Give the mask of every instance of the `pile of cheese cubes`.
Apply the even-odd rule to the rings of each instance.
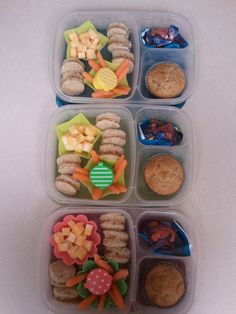
[[[101,47],[100,38],[97,32],[91,28],[86,32],[79,35],[75,32],[69,34],[70,44],[70,57],[74,58],[83,59],[96,59],[96,51],[98,51]]]

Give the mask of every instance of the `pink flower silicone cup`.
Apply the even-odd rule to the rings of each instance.
[[[64,217],[63,221],[58,222],[55,224],[53,229],[54,233],[59,232],[61,232],[63,227],[68,227],[68,222],[72,220],[73,221],[77,223],[79,222],[83,222],[84,224],[88,224],[93,225],[93,230],[92,235],[87,237],[87,239],[93,241],[93,247],[90,253],[88,253],[86,257],[82,260],[76,259],[72,259],[67,252],[59,252],[57,248],[57,246],[54,240],[54,234],[51,235],[50,240],[51,245],[54,247],[54,253],[57,258],[62,259],[65,264],[70,265],[77,264],[82,265],[87,262],[88,258],[91,257],[92,259],[97,252],[97,246],[101,243],[101,239],[100,235],[95,231],[97,231],[97,227],[96,223],[90,220],[89,222],[88,218],[84,215],[77,215],[76,217],[72,215],[68,215]]]

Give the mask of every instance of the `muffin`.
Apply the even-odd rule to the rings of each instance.
[[[181,188],[184,178],[184,172],[182,167],[180,163],[176,159],[169,155],[157,155],[149,159],[145,166],[144,171],[144,178],[147,185],[151,190],[157,194],[162,196],[166,196],[174,194]]]
[[[149,91],[154,97],[163,98],[174,98],[179,96],[183,91],[186,85],[186,80],[184,72],[177,64],[164,62],[166,63],[160,63],[153,66],[147,73],[146,80],[146,84]]]
[[[165,308],[173,306],[179,302],[184,295],[186,290],[183,274],[181,272],[176,266],[167,264],[159,264],[150,270],[145,280],[145,292],[150,301],[156,305]]]

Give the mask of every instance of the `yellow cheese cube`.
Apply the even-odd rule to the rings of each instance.
[[[78,247],[74,246],[72,246],[68,251],[69,256],[74,259],[77,257],[77,253]]]
[[[86,224],[85,228],[84,235],[89,236],[92,234],[93,229],[93,225],[87,224]]]
[[[71,125],[69,128],[69,132],[73,135],[78,135],[80,133],[76,126],[75,125]]]
[[[87,49],[86,53],[87,59],[91,60],[92,59],[96,59],[96,54],[94,49],[90,48],[91,49]]]
[[[80,235],[82,236],[77,236],[75,243],[76,245],[80,247],[81,246],[83,246],[86,240],[86,235]]]
[[[86,136],[85,139],[86,142],[92,143],[94,140],[95,139],[94,136]]]
[[[80,124],[81,125],[77,125],[77,129],[78,129],[80,133],[84,134],[85,133],[86,125]]]
[[[93,245],[93,241],[87,240],[86,240],[83,246],[84,248],[88,253],[91,252]]]
[[[92,151],[93,147],[93,145],[92,144],[88,142],[84,142],[83,147],[83,151],[89,153]]]
[[[77,141],[77,144],[79,144],[83,142],[85,138],[85,136],[84,135],[80,133],[80,135],[79,133],[76,137]]]
[[[71,229],[69,228],[62,228],[62,232],[63,236],[69,236],[69,235],[71,231]]]
[[[92,41],[91,48],[95,49],[96,51],[97,49],[97,47],[99,43],[100,39],[98,38],[97,38]]]
[[[80,42],[77,44],[77,51],[80,52],[86,52],[87,49],[86,45],[85,45]]]
[[[79,236],[82,235],[84,233],[84,229],[83,225],[79,224],[81,223],[76,223],[78,224],[75,224],[72,228],[73,233],[77,235],[75,236]]]
[[[76,223],[72,220],[71,220],[67,223],[70,228],[72,228],[75,224]]]
[[[71,232],[68,237],[67,240],[73,243],[74,243],[76,239],[76,235],[75,234]]]
[[[57,245],[57,248],[59,252],[68,252],[68,250],[72,247],[72,243],[68,241],[65,241]]]
[[[77,48],[75,48],[71,47],[70,50],[70,57],[73,58],[77,58],[77,57],[78,51],[77,53]]]
[[[78,35],[74,32],[73,32],[68,35],[68,36],[70,40],[74,42],[78,42],[79,40]]]
[[[81,247],[77,250],[76,255],[76,257],[81,260],[83,260],[87,255],[87,251],[82,247]]]
[[[96,136],[97,131],[95,127],[93,126],[87,126],[85,129],[85,134],[89,136]]]
[[[75,147],[77,144],[77,140],[74,136],[68,135],[63,135],[61,138],[66,150],[69,151],[73,151]]]
[[[89,29],[88,33],[90,38],[94,40],[97,39],[99,40],[99,36],[97,32],[91,28],[92,29]]]
[[[81,40],[85,38],[86,40],[86,38],[89,39],[90,37],[88,32],[85,32],[79,35],[79,39]]]
[[[78,153],[82,153],[83,151],[83,144],[79,144],[75,146],[74,151]]]
[[[84,52],[78,52],[78,59],[85,59],[86,57],[86,53]]]
[[[54,240],[56,244],[58,244],[64,241],[64,237],[62,233],[60,232],[58,232],[54,234]]]

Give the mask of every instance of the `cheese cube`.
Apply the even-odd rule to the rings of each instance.
[[[86,45],[83,44],[79,42],[77,45],[77,48],[78,52],[85,52],[87,49]]]
[[[75,146],[74,151],[78,153],[82,153],[83,151],[83,144],[79,144]]]
[[[94,140],[94,136],[86,136],[85,139],[86,142],[92,143]]]
[[[65,241],[57,245],[57,248],[59,252],[68,252],[68,250],[72,247],[72,243],[68,241]]]
[[[93,147],[94,146],[90,143],[86,142],[83,144],[83,151],[89,153],[92,151]]]
[[[81,247],[77,250],[76,255],[76,256],[79,260],[83,260],[87,255],[87,251],[82,247]]]
[[[86,125],[80,124],[82,125],[77,125],[77,130],[78,128],[79,132],[84,134],[85,133]]]
[[[77,236],[77,238],[75,242],[76,245],[80,247],[82,247],[84,244],[86,240],[86,235],[80,235],[82,236]]]
[[[83,246],[84,248],[88,253],[91,252],[93,245],[93,241],[87,240],[86,240]]]
[[[58,232],[54,234],[54,240],[56,244],[58,244],[64,241],[64,237],[62,233],[60,232]]]
[[[92,29],[89,29],[88,33],[90,38],[94,40],[97,39],[99,40],[99,36],[96,31],[91,28]]]
[[[71,125],[69,128],[69,132],[73,135],[78,135],[80,133],[76,126],[75,125]]]
[[[91,48],[95,49],[96,51],[97,49],[97,47],[99,43],[100,39],[98,38],[97,38],[92,41]]]
[[[73,48],[77,48],[78,44],[79,43],[75,41],[71,41],[70,44],[71,47]]]
[[[71,229],[69,228],[62,228],[62,232],[63,236],[69,236]]]
[[[79,236],[82,235],[84,233],[84,229],[83,225],[79,224],[81,223],[76,223],[78,224],[75,224],[72,228],[73,233],[77,235],[75,236]]]
[[[85,134],[89,136],[95,136],[97,131],[95,127],[91,126],[87,126],[85,129]]]
[[[72,228],[75,224],[76,223],[72,220],[71,220],[67,223],[70,228]]]
[[[79,38],[82,42],[82,39],[86,38],[85,39],[87,38],[88,40],[90,37],[88,32],[85,32],[79,35]]]
[[[83,37],[81,38],[80,39],[81,43],[86,47],[86,49],[91,47],[91,42],[89,38],[87,37]]]
[[[68,251],[69,256],[74,259],[77,257],[77,253],[78,247],[74,246],[72,246]]]
[[[74,31],[72,34],[71,32],[68,36],[70,40],[74,42],[78,42],[79,40],[78,36]]]
[[[76,137],[77,141],[77,144],[79,144],[83,142],[85,138],[85,136],[84,135],[80,133],[80,135],[79,133]]]
[[[88,60],[92,59],[96,59],[96,54],[94,49],[90,48],[91,49],[87,49],[86,53],[87,59],[90,59]]]
[[[85,228],[84,235],[89,236],[92,234],[93,229],[93,225],[87,224],[86,224]]]
[[[77,48],[75,48],[71,47],[70,50],[70,57],[75,58],[77,58],[77,53],[78,55]]]
[[[69,151],[73,151],[76,145],[77,145],[77,141],[76,138],[70,135],[63,135],[61,138],[66,150]]]
[[[71,232],[68,237],[67,240],[73,243],[74,243],[76,239],[76,235],[75,234]]]
[[[78,59],[85,59],[86,57],[86,53],[84,52],[78,52]]]

